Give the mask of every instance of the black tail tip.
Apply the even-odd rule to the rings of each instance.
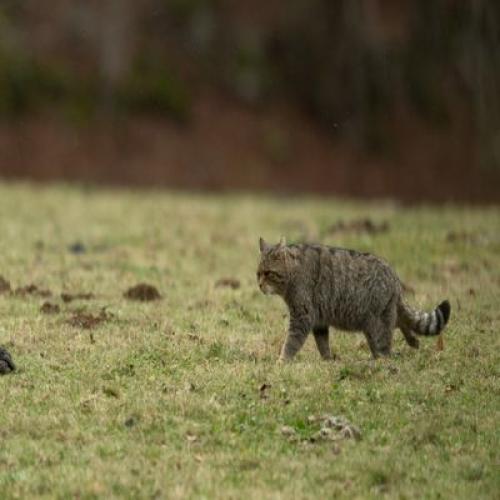
[[[449,319],[451,310],[451,306],[448,300],[444,300],[438,307],[442,314],[444,319],[444,324],[448,324],[447,323]]]

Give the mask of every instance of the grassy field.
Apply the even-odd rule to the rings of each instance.
[[[32,293],[4,293],[0,295],[0,344],[8,348],[18,365],[18,372],[0,378],[0,497],[5,498],[363,498],[384,495],[391,498],[500,498],[499,418],[500,414],[499,347],[500,307],[500,209],[404,208],[389,203],[367,204],[342,201],[241,196],[182,195],[165,192],[105,191],[58,186],[47,188],[0,184],[0,273],[15,289],[32,283],[53,293],[49,298]],[[421,339],[421,350],[410,350],[397,331],[394,350],[400,354],[388,360],[372,361],[362,335],[337,332],[331,340],[337,361],[321,362],[310,338],[294,363],[284,366],[275,364],[287,324],[286,309],[279,298],[262,296],[256,285],[255,273],[260,235],[274,242],[283,234],[291,241],[306,239],[371,251],[389,259],[410,289],[409,302],[428,309],[447,297],[452,303],[452,316],[441,351],[435,339]],[[321,424],[307,417],[326,414],[344,417],[361,430],[362,439],[313,440]],[[125,299],[123,292],[141,281],[157,286],[162,300],[144,303]],[[102,321],[89,330],[70,322],[75,315],[90,314]],[[60,293],[93,293],[93,299],[63,302]],[[45,315],[40,309],[45,300],[59,306],[61,312]],[[293,428],[293,437],[282,434],[284,425]],[[349,224],[353,221],[369,217],[370,223]]]

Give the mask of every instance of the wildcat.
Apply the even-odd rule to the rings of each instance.
[[[260,238],[260,261],[257,272],[259,287],[264,294],[277,294],[283,298],[290,312],[289,330],[280,354],[280,361],[289,361],[302,348],[308,334],[312,330],[320,355],[325,359],[332,359],[329,343],[329,326],[348,331],[362,331],[366,338],[373,357],[390,356],[393,332],[396,327],[401,330],[407,343],[417,349],[420,343],[415,335],[440,335],[450,317],[450,303],[446,300],[431,312],[423,312],[412,309],[403,299],[401,281],[388,264],[374,255],[353,250],[313,244],[286,245],[283,238],[278,245],[270,245]]]

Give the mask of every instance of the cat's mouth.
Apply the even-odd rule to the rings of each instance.
[[[265,283],[261,284],[259,284],[259,286],[261,290],[264,295],[269,295],[274,294],[276,293],[274,289],[269,285]]]

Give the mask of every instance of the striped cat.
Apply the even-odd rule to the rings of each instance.
[[[313,244],[286,245],[283,238],[278,245],[270,245],[260,238],[260,261],[257,272],[259,286],[263,293],[280,295],[287,305],[290,313],[290,321],[288,333],[280,355],[280,361],[290,360],[301,349],[309,332],[313,332],[318,350],[324,359],[332,359],[328,338],[330,326],[343,330],[363,332],[374,358],[390,355],[393,331],[396,327],[401,330],[408,344],[417,349],[420,343],[415,335],[433,336],[441,333],[450,318],[450,303],[446,300],[431,312],[423,312],[412,309],[403,299],[401,281],[391,267],[381,259],[371,254],[345,249]]]

